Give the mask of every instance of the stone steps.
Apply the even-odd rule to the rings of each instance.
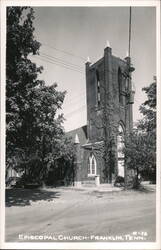
[[[86,180],[82,182],[82,186],[86,186],[86,187],[90,186],[91,187],[95,187],[96,186],[95,181],[96,180]]]

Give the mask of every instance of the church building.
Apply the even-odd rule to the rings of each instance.
[[[86,63],[86,81],[87,125],[71,131],[67,135],[72,137],[76,148],[75,171],[75,185],[77,186],[94,181],[98,185],[101,183],[113,183],[116,177],[119,176],[126,177],[127,173],[126,169],[125,158],[123,150],[124,145],[127,134],[131,132],[133,127],[133,115],[134,91],[131,79],[131,74],[134,69],[131,64],[130,56],[128,56],[124,59],[120,59],[112,54],[112,50],[109,44],[104,50],[104,56],[94,63],[92,65],[89,60]]]

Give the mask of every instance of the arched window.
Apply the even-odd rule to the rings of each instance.
[[[91,154],[88,159],[88,165],[87,163],[88,171],[88,176],[95,176],[96,174],[96,160],[94,154]]]
[[[123,88],[122,84],[123,86],[123,82],[122,75],[120,67],[118,70],[118,82],[119,96],[119,102],[122,106],[123,104],[123,97],[122,92]]]
[[[125,159],[124,150],[124,130],[122,124],[119,124],[118,130],[117,141],[117,148],[118,164],[118,175],[124,177],[124,163]]]
[[[96,171],[96,162],[94,157],[92,157],[92,170],[91,168],[92,172],[91,170],[92,174],[96,174],[95,171],[96,173],[95,169]]]
[[[96,72],[97,88],[97,106],[100,107],[100,78],[98,70]]]
[[[88,175],[90,172],[90,158],[88,158],[87,166],[88,170]]]

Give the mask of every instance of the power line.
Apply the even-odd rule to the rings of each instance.
[[[64,62],[59,61],[56,59],[49,58],[49,56],[41,55],[39,55],[39,56],[48,60],[55,63],[55,62],[61,65],[65,65],[63,66],[68,67],[74,69],[83,73],[83,69],[82,71],[80,67],[80,69],[75,67],[74,66]]]
[[[73,67],[75,67],[81,70],[82,70],[81,66],[80,66],[76,64],[71,63],[62,59],[62,58],[55,57],[50,55],[44,54],[46,53],[41,53],[40,55],[47,57],[50,59],[56,60],[66,64],[68,64]]]
[[[87,106],[85,104],[80,107],[66,114],[64,114],[64,116],[69,118],[71,116],[75,113],[85,108]]]
[[[59,49],[53,46],[49,45],[45,43],[41,43],[41,40],[40,42],[41,44],[54,50],[60,51],[61,52],[65,54],[67,54],[74,57],[78,58],[84,61],[86,61],[86,58],[76,55],[70,52],[68,52],[64,50]]]
[[[74,100],[78,98],[79,98],[79,99],[84,97],[85,99],[86,95],[86,93],[83,89],[83,91],[78,91],[77,94],[73,95],[74,94],[70,94],[70,95],[73,101]],[[69,98],[69,94],[67,91],[67,95]]]
[[[71,106],[76,106],[81,103],[84,103],[85,99],[86,100],[85,96],[81,96],[83,97],[78,98],[73,101],[73,97],[70,103]]]
[[[42,58],[44,58],[54,63],[55,65],[55,62],[60,65],[73,69],[78,71],[82,73],[84,72],[80,69],[76,68],[75,68],[71,65],[64,62],[61,62],[56,59],[52,59],[47,56],[42,55],[38,55]]]
[[[54,62],[54,60],[49,59],[39,55],[36,55],[36,56],[39,60],[44,61],[51,64],[66,68],[67,69],[78,72],[78,73],[83,74],[83,71],[78,70],[73,68],[66,65],[60,64],[62,63]]]

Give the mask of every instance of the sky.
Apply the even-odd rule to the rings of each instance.
[[[88,56],[93,64],[103,56],[106,45],[106,41],[108,40],[112,49],[112,54],[123,59],[125,58],[128,50],[129,12],[129,7],[34,7],[35,13],[35,18],[34,23],[36,39],[42,44],[40,50],[40,56],[35,56],[31,59],[44,67],[43,73],[38,78],[45,80],[46,84],[49,85],[55,82],[58,84],[58,90],[66,90],[67,92],[62,109],[65,117],[64,127],[66,132],[82,126],[86,124],[86,92],[85,63]],[[135,69],[132,78],[135,88],[135,102],[133,106],[133,118],[135,123],[140,117],[139,108],[140,104],[144,102],[146,96],[142,89],[145,86],[149,85],[153,80],[153,76],[156,75],[156,15],[154,7],[132,7],[131,59]]]

